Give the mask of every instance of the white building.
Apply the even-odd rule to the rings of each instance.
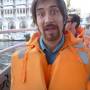
[[[28,29],[32,27],[33,27],[32,22],[31,12],[30,11],[32,0],[0,0],[0,30],[4,30],[13,29],[11,30],[16,29]],[[9,35],[9,36],[8,35],[8,34],[6,35],[4,35],[0,37],[7,38],[7,35],[9,37],[11,37],[9,33]],[[25,32],[23,32],[22,34],[24,37]],[[16,36],[14,37],[18,36],[17,34],[11,36]],[[18,33],[19,34],[19,37],[21,33]]]

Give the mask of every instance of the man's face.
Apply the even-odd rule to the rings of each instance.
[[[70,22],[73,29],[74,28],[75,28],[77,24],[77,22],[72,21],[73,16],[68,16],[67,22]]]
[[[37,25],[40,32],[44,39],[44,40],[49,41],[55,41],[60,39],[62,35],[63,27],[64,23],[63,25],[63,17],[57,5],[56,0],[43,0],[42,2],[38,3],[37,8],[36,6],[36,11]]]

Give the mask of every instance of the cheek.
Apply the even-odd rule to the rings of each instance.
[[[38,17],[37,20],[37,26],[39,26],[40,22]]]
[[[63,29],[64,25],[64,23],[63,19],[59,19],[58,21],[58,25],[60,29]]]
[[[63,22],[63,17],[61,16],[57,18],[58,23],[62,25],[63,25],[64,21]]]
[[[41,21],[38,17],[37,20],[37,27],[40,28],[42,24],[41,25]]]
[[[40,25],[38,26],[43,25],[43,19],[38,17],[37,18],[37,24]]]
[[[40,33],[42,33],[43,27],[42,21],[41,20],[37,18],[37,26]]]

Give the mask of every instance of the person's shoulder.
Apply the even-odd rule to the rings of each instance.
[[[27,42],[22,46],[19,46],[15,51],[12,56],[16,58],[22,59],[26,57],[29,52],[34,51],[32,50],[36,47],[39,47],[38,40],[39,39],[35,38],[34,39]],[[35,50],[36,50],[36,49],[35,48]]]
[[[89,56],[90,57],[87,52],[89,52],[87,50],[89,49],[86,49],[83,42],[79,42],[75,45],[74,46],[74,47],[76,51],[76,53],[80,58],[83,63],[84,64],[88,64],[89,60]]]
[[[86,30],[85,29],[84,27],[80,26],[77,28],[77,30],[82,31]]]
[[[13,60],[14,59],[17,58],[22,59],[24,56],[27,50],[27,47],[25,43],[23,46],[18,46],[12,55]]]

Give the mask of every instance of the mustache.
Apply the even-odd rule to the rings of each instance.
[[[58,26],[54,24],[51,23],[44,26],[44,28],[45,30],[49,28],[58,28]]]

